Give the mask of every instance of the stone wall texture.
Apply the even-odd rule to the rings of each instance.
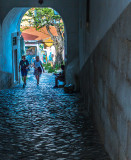
[[[131,160],[131,5],[129,5],[127,9],[126,9],[112,26],[98,45],[87,61],[84,66],[81,70],[81,91],[87,108],[86,109],[93,113],[94,119],[97,125],[99,132],[107,150],[112,160]]]
[[[79,43],[80,49],[80,68],[82,69],[83,66],[89,57],[100,42],[111,27],[123,12],[131,2],[131,0],[90,0],[90,11],[89,18],[90,16],[90,21],[87,28],[86,19],[87,12],[86,6],[87,0],[79,0]],[[86,43],[86,47],[85,45]]]
[[[1,89],[10,88],[12,85],[12,74],[0,71],[0,91]]]

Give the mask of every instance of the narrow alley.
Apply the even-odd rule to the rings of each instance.
[[[0,90],[0,151],[0,160],[109,160],[108,156],[104,150],[104,148],[99,139],[98,133],[96,131],[91,120],[91,119],[84,117],[79,111],[79,104],[76,102],[80,99],[78,94],[65,94],[62,88],[57,89],[53,89],[54,81],[54,77],[50,74],[45,73],[41,78],[39,86],[36,86],[36,82],[32,74],[29,75],[26,88],[22,89],[22,84],[18,86],[11,89]]]

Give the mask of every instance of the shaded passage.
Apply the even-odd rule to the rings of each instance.
[[[54,77],[50,74],[45,74],[41,78],[39,86],[36,86],[36,82],[33,76],[29,75],[26,88],[23,89],[21,85],[17,87],[0,91],[0,160],[109,160],[109,158],[105,151],[103,146],[100,141],[98,134],[95,129],[90,118],[84,117],[79,111],[79,104],[77,103],[79,99],[79,95],[75,94],[65,94],[63,89],[53,89],[54,83]]]

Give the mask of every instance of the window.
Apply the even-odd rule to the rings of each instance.
[[[13,37],[13,46],[17,44],[17,38],[15,37]]]

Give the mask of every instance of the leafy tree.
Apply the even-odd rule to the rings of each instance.
[[[26,12],[25,16],[31,17],[33,19],[29,21],[30,25],[36,28],[36,30],[40,30],[41,28],[46,27],[47,30],[51,37],[51,38],[53,41],[56,51],[56,64],[61,64],[63,60],[62,57],[62,53],[64,49],[64,24],[60,15],[59,14],[55,14],[53,9],[49,8],[32,8]],[[53,35],[51,31],[51,26],[53,26],[55,27],[57,32],[57,36]],[[21,20],[23,21],[28,21],[28,19],[26,18],[24,19]]]

